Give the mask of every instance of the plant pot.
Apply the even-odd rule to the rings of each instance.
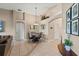
[[[70,51],[71,47],[66,45],[65,46],[66,51]]]

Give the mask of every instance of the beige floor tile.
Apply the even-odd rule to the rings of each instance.
[[[13,46],[11,51],[10,56],[27,56],[35,47],[36,46],[38,45],[33,43],[29,43],[26,41],[16,41]]]
[[[58,50],[57,45],[58,43],[54,41],[47,41],[40,43],[30,55],[31,56],[61,56],[60,52]]]
[[[16,41],[13,46],[11,52],[10,56],[61,56],[61,55],[57,47],[58,43],[56,40],[46,40],[42,42],[41,42],[37,44],[38,43],[32,43],[25,41]]]

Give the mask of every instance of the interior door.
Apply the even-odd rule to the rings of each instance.
[[[47,25],[49,25],[48,30],[50,31],[48,32],[49,36],[48,34],[49,39],[54,39],[54,31],[53,27],[54,29],[53,21]]]
[[[53,24],[54,22],[54,29],[53,27],[54,31],[54,39],[61,39],[62,33],[61,35],[62,31],[62,18],[57,18],[59,19],[54,20]]]
[[[54,19],[53,21],[49,23],[49,35],[50,39],[59,39],[57,40],[61,39],[62,26],[62,18],[57,18],[59,19]]]
[[[16,39],[19,40],[24,40],[24,31],[25,31],[24,27],[24,23],[22,22],[16,22]]]

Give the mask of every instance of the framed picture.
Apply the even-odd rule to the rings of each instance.
[[[78,2],[76,5],[75,3],[72,7],[72,19],[78,16]]]
[[[74,4],[67,10],[66,15],[66,20],[67,18],[66,25],[66,32],[69,34],[79,35],[79,21],[78,16],[79,18],[78,12],[79,14],[78,8],[79,10],[79,4],[77,3]]]
[[[4,22],[0,20],[0,32],[3,32],[4,30]]]
[[[70,22],[68,22],[66,27],[67,29],[66,28],[67,32],[68,33],[70,34]]]
[[[72,22],[72,34],[78,35],[78,19],[73,21]]]
[[[67,21],[70,21],[70,8],[66,13],[66,17]]]

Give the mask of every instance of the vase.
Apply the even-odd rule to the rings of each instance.
[[[66,51],[70,51],[71,47],[66,45],[65,46]]]

